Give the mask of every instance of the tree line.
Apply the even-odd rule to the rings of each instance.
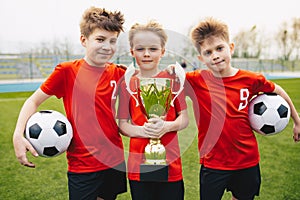
[[[235,52],[234,57],[243,58],[273,58],[282,60],[286,61],[291,60],[299,60],[300,40],[300,18],[294,18],[289,21],[284,21],[278,28],[277,32],[274,33],[274,35],[265,35],[268,34],[264,32],[255,25],[247,30],[242,30],[237,33],[233,38],[235,45]]]
[[[244,29],[237,32],[232,38],[232,40],[235,44],[235,51],[233,57],[236,58],[244,58],[267,59],[274,59],[286,61],[299,60],[300,48],[300,18],[295,17],[288,21],[284,21],[277,29],[276,33],[267,33],[256,25],[253,26],[248,29]],[[76,46],[72,41],[66,38],[60,40],[56,39],[51,42],[44,41],[29,50],[24,51],[20,53],[39,55],[49,55],[62,56],[67,58],[75,54],[84,54],[84,49],[78,45]],[[184,57],[195,57],[197,53],[193,45],[185,40],[179,40],[183,43],[185,43],[181,49],[174,49],[174,52],[176,52]],[[124,49],[121,43],[120,49]]]

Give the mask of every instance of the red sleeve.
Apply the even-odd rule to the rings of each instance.
[[[66,79],[64,71],[64,67],[60,64],[58,65],[57,65],[52,73],[40,87],[42,91],[49,95],[54,95],[58,98],[60,98],[65,95],[63,94],[65,93],[64,90],[65,86],[64,82]]]
[[[129,103],[130,95],[127,90],[125,81],[123,81],[122,80],[121,85],[119,92],[119,104],[118,108],[117,117],[119,119],[129,119],[130,117],[130,113],[129,109],[130,107]]]
[[[266,79],[263,75],[258,73],[257,76],[255,84],[253,84],[253,91],[254,93],[265,92],[273,92],[275,88],[275,84],[272,82]]]
[[[186,78],[184,86],[184,91],[185,95],[189,97],[193,102],[197,102],[196,88],[199,88],[199,85],[204,84],[205,84],[205,82],[201,74],[202,71],[201,70],[197,70],[195,71],[187,72],[186,74]]]

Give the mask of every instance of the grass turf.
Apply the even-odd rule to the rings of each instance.
[[[28,92],[20,93],[6,93],[0,94],[0,108],[1,112],[0,117],[0,160],[1,164],[0,177],[0,199],[20,200],[35,199],[41,200],[45,199],[50,200],[64,200],[68,199],[67,183],[66,171],[67,173],[67,162],[64,154],[53,158],[34,158],[28,154],[28,159],[36,164],[36,168],[34,169],[24,167],[19,164],[15,157],[12,142],[12,136],[17,118],[21,107],[25,100],[32,93]],[[256,199],[265,200],[298,200],[300,197],[300,158],[299,154],[300,150],[300,144],[293,143],[292,134],[292,119],[287,128],[280,134],[268,137],[257,135],[261,157],[261,168],[262,184],[260,194]],[[199,185],[198,178],[199,170],[196,134],[197,130],[195,125],[191,107],[191,103],[188,99],[190,124],[187,128],[180,132],[180,142],[182,149],[182,154],[183,171],[185,186],[185,199],[190,200],[199,199]],[[299,89],[300,79],[288,79],[286,80],[273,80],[286,90],[292,99],[298,111],[300,111],[300,91]],[[64,112],[62,102],[52,97],[39,107],[39,110],[46,109],[51,109]],[[126,200],[130,199],[129,186],[128,192],[118,196],[117,200]],[[222,200],[232,199],[230,193],[225,193]],[[128,150],[128,138],[124,138],[125,149]]]

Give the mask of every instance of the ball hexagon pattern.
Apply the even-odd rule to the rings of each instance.
[[[70,123],[66,117],[61,113],[56,111],[50,110],[44,110],[35,113],[31,116],[27,122],[25,132],[25,136],[36,150],[40,156],[47,157],[51,157],[59,155],[66,151],[70,143],[73,136],[73,131]]]
[[[250,124],[253,130],[260,134],[265,135],[273,135],[278,133],[282,131],[287,125],[289,121],[290,117],[290,108],[287,102],[280,96],[276,94],[272,93],[265,93],[257,96],[253,98],[250,102],[248,111]]]

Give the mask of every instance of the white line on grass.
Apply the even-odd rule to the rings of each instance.
[[[29,97],[24,97],[22,98],[6,98],[0,99],[0,102],[4,102],[15,101],[22,101],[27,99]]]

